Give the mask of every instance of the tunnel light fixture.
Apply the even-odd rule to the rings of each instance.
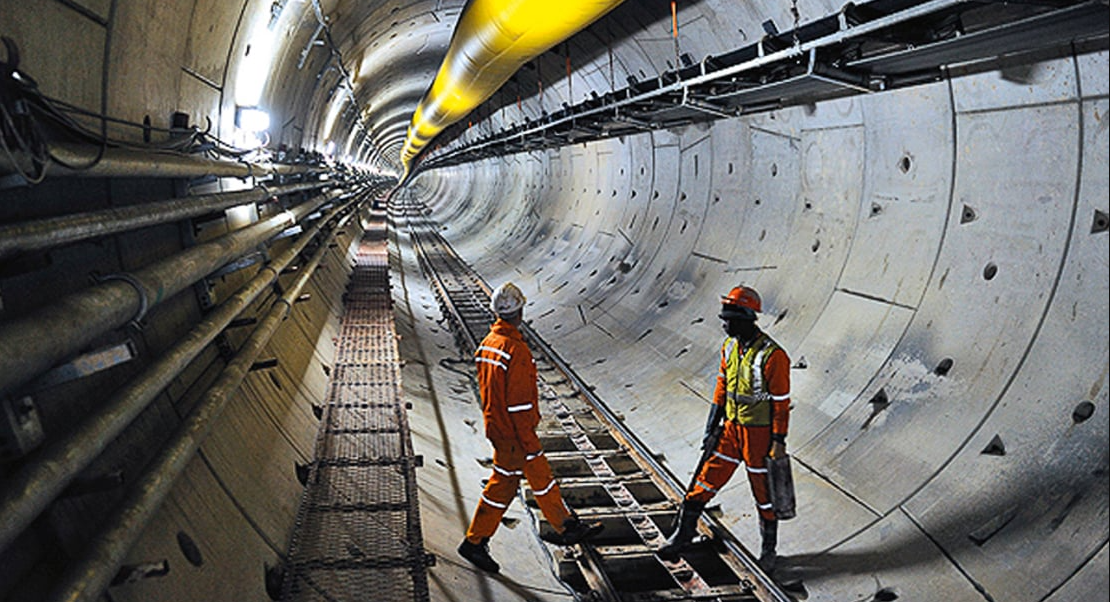
[[[237,106],[236,111],[236,126],[242,130],[253,133],[258,133],[267,131],[270,126],[270,117],[269,113],[257,107],[249,106]]]
[[[237,106],[235,114],[235,132],[234,143],[237,147],[245,149],[258,149],[266,145],[268,138],[268,130],[270,126],[270,117],[269,113],[254,106]]]

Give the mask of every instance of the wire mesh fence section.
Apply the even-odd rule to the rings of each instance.
[[[372,591],[374,601],[428,601],[427,568],[434,560],[423,548],[415,474],[421,459],[414,455],[400,384],[400,369],[393,319],[385,245],[369,233],[360,246],[344,300],[344,312],[336,345],[336,358],[305,489],[301,500],[286,565],[281,600],[288,602],[363,602]]]

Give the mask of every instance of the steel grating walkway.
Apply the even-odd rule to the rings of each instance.
[[[316,442],[316,450],[300,505],[285,572],[281,599],[290,602],[428,601],[427,568],[435,561],[423,548],[415,470],[421,459],[414,455],[400,384],[400,371],[390,296],[387,254],[383,229],[370,231],[360,244],[354,269],[345,297],[345,308],[337,344],[337,356]]]

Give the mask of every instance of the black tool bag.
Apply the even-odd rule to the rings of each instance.
[[[789,455],[785,455],[777,459],[766,458],[770,495],[777,520],[789,520],[796,516],[794,483]]]

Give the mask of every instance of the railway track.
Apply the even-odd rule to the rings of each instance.
[[[761,572],[745,549],[712,517],[703,518],[696,541],[676,562],[666,562],[653,553],[670,531],[684,487],[614,415],[538,335],[526,325],[521,328],[537,362],[543,420],[537,430],[566,502],[583,519],[601,521],[606,529],[588,544],[553,549],[560,577],[577,592],[579,599],[590,602],[657,602],[687,600],[730,602],[788,602],[793,600]],[[407,232],[422,271],[432,287],[464,357],[469,357],[486,333],[493,317],[487,309],[490,287],[453,251],[423,207],[403,198],[392,202],[391,213],[395,224]],[[535,510],[536,503],[525,484],[525,502]],[[541,519],[541,534],[552,527]]]

